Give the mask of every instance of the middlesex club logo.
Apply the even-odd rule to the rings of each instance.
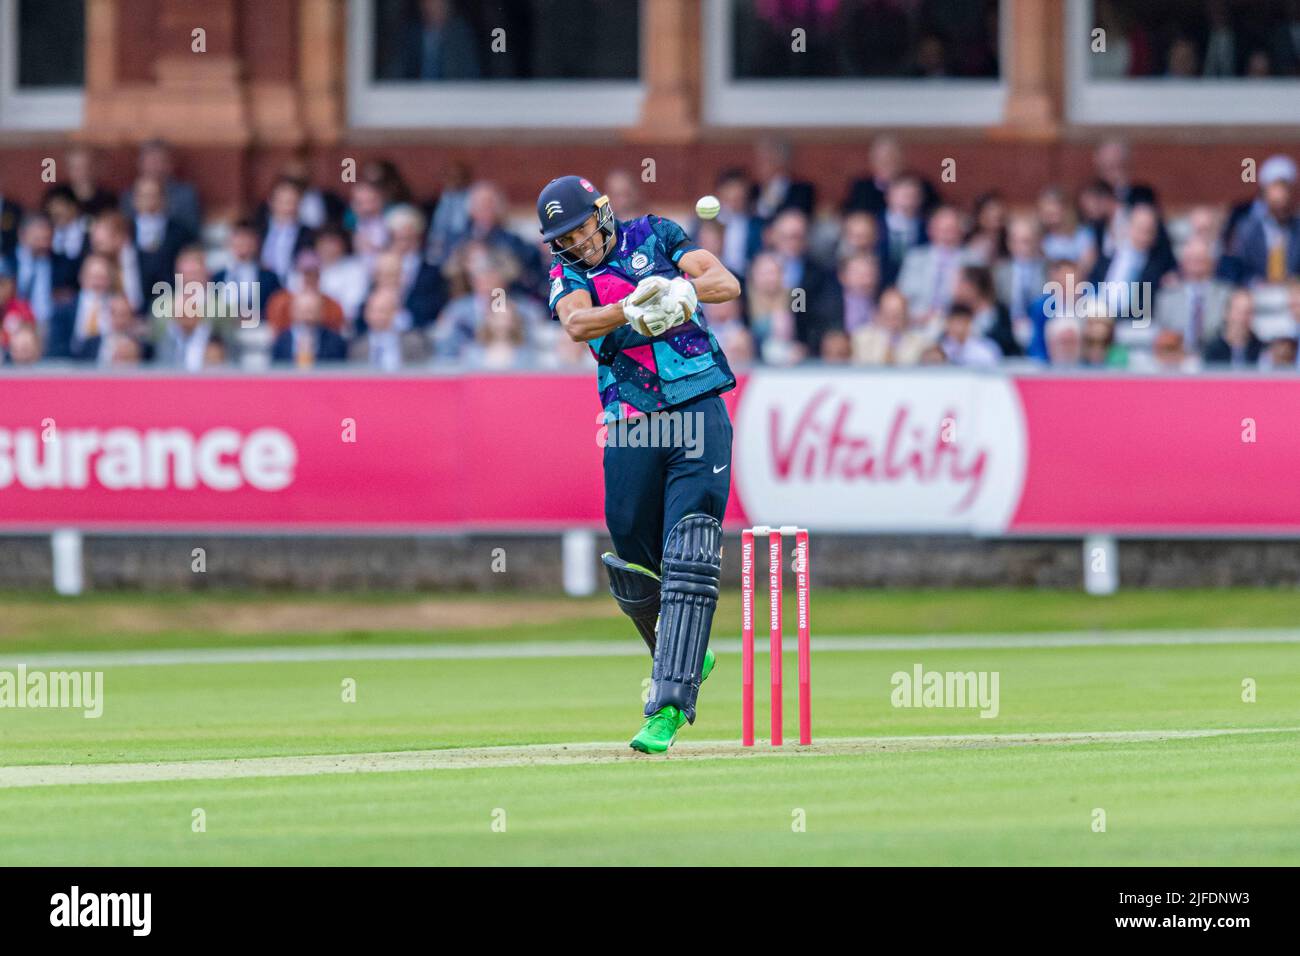
[[[584,178],[580,179],[580,183],[586,191],[590,192],[594,192],[594,186],[587,180]]]
[[[632,256],[631,261],[632,268],[636,271],[639,272],[647,268],[649,264],[649,260],[645,253],[638,252]]]
[[[545,209],[548,219],[552,219],[563,212],[562,206],[559,201],[553,200],[546,204]]]

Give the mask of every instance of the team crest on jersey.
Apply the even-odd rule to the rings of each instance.
[[[631,266],[635,271],[640,272],[646,269],[649,265],[649,259],[644,252],[636,252],[631,259]]]

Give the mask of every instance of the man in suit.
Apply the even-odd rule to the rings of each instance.
[[[1232,287],[1214,276],[1214,263],[1211,247],[1202,239],[1194,237],[1187,240],[1181,252],[1176,283],[1160,289],[1156,301],[1156,320],[1161,327],[1174,329],[1184,335],[1184,346],[1189,354],[1199,353],[1206,343],[1217,336],[1225,316]]]
[[[377,371],[396,371],[403,366],[426,364],[432,359],[432,346],[426,330],[399,331],[394,324],[401,307],[397,291],[391,288],[380,288],[371,293],[364,310],[365,330],[349,344],[348,359],[350,363]]]
[[[1265,210],[1254,215],[1240,228],[1237,255],[1241,263],[1243,282],[1281,283],[1300,274],[1300,218],[1295,211],[1294,194],[1296,178],[1294,165],[1288,168],[1283,164],[1275,164],[1270,168],[1267,163],[1259,175]]]
[[[116,278],[114,264],[104,256],[91,253],[83,262],[79,279],[80,291],[73,300],[57,308],[50,319],[45,351],[48,357],[93,362],[97,357],[97,346],[111,323],[111,298],[115,290]]]
[[[767,229],[767,245],[781,266],[783,287],[791,291],[797,340],[807,347],[809,354],[820,354],[821,337],[826,331],[838,327],[839,318],[833,310],[838,293],[838,281],[834,274],[819,267],[808,254],[808,218],[801,210],[791,207],[779,213]]]
[[[27,302],[30,306],[40,329],[45,330],[60,298],[67,299],[72,294],[60,295],[61,270],[52,250],[52,228],[48,218],[41,214],[31,214],[24,220],[12,264],[17,283],[17,297]]]
[[[1233,368],[1256,368],[1264,348],[1264,342],[1253,332],[1253,298],[1249,291],[1241,289],[1231,292],[1222,324],[1204,347],[1203,358],[1206,365],[1227,366]]]
[[[469,229],[453,246],[452,255],[456,255],[466,245],[472,242],[480,242],[514,260],[516,277],[511,283],[511,289],[518,293],[535,295],[546,279],[546,267],[542,260],[537,247],[524,241],[507,227],[506,219],[507,207],[504,195],[493,183],[479,182],[471,186],[468,203]]]
[[[82,213],[74,193],[67,186],[57,185],[46,192],[43,207],[52,227],[52,251],[55,263],[55,287],[74,290],[82,258],[89,250],[88,218]]]
[[[132,240],[133,231],[131,224],[122,213],[116,210],[111,210],[101,214],[92,222],[90,232],[91,252],[107,257],[116,268],[121,288],[136,312],[144,312],[152,299],[151,289],[144,288],[139,253]]]
[[[321,325],[322,304],[320,295],[312,292],[302,292],[295,295],[291,309],[292,325],[277,336],[273,343],[271,357],[273,363],[307,369],[317,365],[345,361],[347,356],[346,342],[341,336]]]
[[[430,327],[447,301],[448,295],[442,272],[425,258],[425,218],[415,206],[400,205],[392,208],[385,216],[385,223],[392,238],[388,255],[400,257],[399,300],[410,316],[413,327],[424,330]]]
[[[266,226],[261,236],[261,251],[260,260],[262,268],[274,274],[280,286],[286,285],[298,253],[312,246],[314,239],[313,231],[301,223],[298,217],[302,194],[301,184],[291,179],[281,177],[272,187],[268,202],[269,215]]]
[[[751,182],[742,170],[733,168],[724,171],[719,177],[715,188],[721,209],[717,219],[723,230],[722,249],[719,257],[732,273],[739,277],[744,275],[752,258],[762,246],[762,221],[751,212]]]
[[[138,252],[141,284],[146,300],[152,301],[156,284],[170,285],[174,280],[176,258],[181,249],[194,239],[191,234],[179,223],[167,214],[163,184],[158,180],[142,178],[136,181],[133,191],[135,214],[132,225],[134,245]]]
[[[791,171],[792,152],[789,143],[776,137],[763,137],[756,143],[754,155],[757,182],[754,188],[753,205],[756,216],[765,221],[770,221],[783,210],[792,208],[800,210],[811,220],[815,210],[815,190],[810,182],[793,179]]]
[[[929,244],[912,248],[905,255],[896,283],[906,297],[915,320],[924,324],[937,322],[951,303],[961,268],[966,262],[961,243],[962,237],[961,221],[957,209],[941,205],[933,214],[928,225]]]
[[[1028,328],[1030,307],[1036,298],[1043,293],[1046,275],[1046,265],[1042,252],[1042,239],[1039,224],[1033,216],[1017,216],[1010,221],[1007,231],[1009,259],[997,265],[994,275],[997,298],[1006,305],[1013,325],[1018,329]]]
[[[953,297],[954,301],[965,306],[971,311],[975,334],[993,341],[999,348],[1003,356],[1014,357],[1023,356],[1030,341],[1031,331],[1028,319],[1014,327],[1008,306],[997,300],[993,273],[984,265],[967,265],[961,268]]]
[[[215,274],[213,281],[219,283],[236,282],[246,289],[258,288],[260,307],[264,309],[282,285],[274,273],[260,265],[258,258],[260,235],[255,223],[250,219],[241,219],[233,225],[227,243],[227,265]]]
[[[878,216],[883,215],[886,207],[886,197],[890,184],[905,171],[903,151],[897,140],[893,136],[883,135],[873,140],[869,155],[870,173],[852,181],[844,207],[844,212],[866,211]],[[938,204],[939,198],[934,186],[926,179],[920,177],[919,181],[923,192],[922,211],[928,215]]]
[[[878,229],[882,289],[895,284],[907,254],[913,247],[926,245],[927,239],[923,210],[923,195],[920,179],[912,174],[904,174],[897,177],[889,184],[885,199],[885,207]]]
[[[480,68],[477,55],[478,43],[474,31],[467,21],[456,12],[451,0],[420,0],[418,18],[407,24],[402,59],[404,79],[425,81],[436,80],[470,80],[480,78]]]
[[[1118,245],[1113,256],[1099,256],[1090,278],[1092,282],[1105,291],[1106,301],[1114,302],[1121,315],[1133,317],[1131,311],[1136,305],[1130,301],[1131,282],[1144,283],[1153,295],[1165,275],[1176,268],[1176,263],[1168,249],[1157,244],[1159,235],[1159,222],[1155,207],[1143,204],[1134,207],[1129,214],[1126,236]]]
[[[165,204],[170,216],[192,235],[199,235],[202,227],[201,208],[197,191],[193,185],[173,177],[173,159],[170,147],[160,139],[143,143],[140,149],[138,171],[139,176],[161,182],[164,188]],[[135,212],[133,193],[129,190],[122,197],[122,213],[131,218]]]

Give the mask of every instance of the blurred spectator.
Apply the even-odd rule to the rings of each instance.
[[[876,313],[876,301],[879,290],[879,266],[875,255],[869,252],[852,254],[840,261],[838,272],[838,293],[835,297],[835,309],[831,324],[831,328],[842,329],[850,336],[873,321]]]
[[[1280,336],[1269,341],[1266,350],[1260,359],[1260,371],[1294,371],[1297,363],[1297,339],[1292,336]]]
[[[39,327],[45,329],[53,313],[60,287],[65,284],[60,277],[62,268],[52,255],[52,229],[49,220],[43,215],[33,214],[24,219],[12,267],[15,276],[17,297],[28,303]]]
[[[298,254],[295,270],[291,275],[289,287],[277,291],[265,305],[264,314],[271,333],[278,334],[288,328],[292,321],[292,300],[295,295],[302,292],[314,293],[321,298],[321,326],[342,335],[346,334],[347,322],[343,307],[339,302],[321,290],[321,263],[313,250],[307,249]]]
[[[132,233],[128,219],[121,213],[114,210],[103,213],[92,222],[90,233],[90,244],[92,253],[105,257],[114,265],[122,291],[127,297],[134,311],[141,313],[152,300],[151,290],[143,285],[140,257],[131,239]]]
[[[1045,329],[1049,320],[1058,315],[1076,315],[1076,301],[1080,291],[1078,280],[1079,271],[1075,263],[1068,260],[1056,260],[1048,265],[1048,283],[1039,297],[1030,305],[1029,318],[1031,327],[1029,344],[1026,349],[1027,356],[1045,362],[1049,360],[1047,351]],[[1076,298],[1069,298],[1072,289]]]
[[[214,333],[209,337],[205,351],[204,364],[207,369],[227,365],[229,360],[228,351],[224,338],[218,333]]]
[[[0,259],[12,256],[17,245],[19,226],[23,218],[23,211],[20,206],[0,193]]]
[[[721,210],[716,220],[724,230],[721,254],[717,257],[738,277],[744,277],[749,261],[762,245],[762,220],[751,214],[750,201],[752,185],[743,171],[738,169],[727,169],[719,176],[716,187]]]
[[[824,334],[821,340],[820,353],[821,361],[828,364],[848,364],[852,358],[852,347],[849,337],[843,330],[833,329]]]
[[[777,323],[777,316],[790,313],[791,293],[783,282],[781,262],[773,253],[761,252],[752,261],[745,291],[746,309],[749,319],[749,326],[761,356],[763,345]],[[793,316],[787,323],[783,317],[780,324],[788,324],[793,330]]]
[[[470,288],[469,292],[452,300],[439,315],[431,333],[438,358],[453,360],[467,353],[473,343],[482,341],[480,332],[493,313],[507,311],[514,313],[526,338],[530,340],[536,327],[548,319],[546,310],[534,300],[510,293],[507,288],[507,271],[511,264],[501,252],[478,246],[466,261]],[[494,340],[499,346],[505,341],[499,337],[503,330],[499,324],[493,331]]]
[[[894,285],[900,271],[905,257],[909,250],[926,242],[926,235],[922,213],[923,196],[919,178],[910,174],[904,174],[891,181],[886,196],[886,208],[882,218],[880,231],[881,253],[880,257],[882,286]]]
[[[327,227],[316,233],[314,249],[320,264],[320,290],[326,295],[338,302],[344,313],[348,327],[357,322],[370,284],[370,279],[364,264],[359,258],[351,255],[349,235],[338,227]]]
[[[999,299],[1007,305],[1011,321],[1015,328],[1022,331],[1022,337],[1027,338],[1023,331],[1028,327],[1030,306],[1042,293],[1046,277],[1046,267],[1042,252],[1042,239],[1037,221],[1029,216],[1018,216],[1012,219],[1008,227],[1009,260],[996,266],[995,283]]]
[[[169,216],[191,235],[197,236],[201,232],[202,222],[201,210],[197,191],[192,184],[173,178],[173,159],[170,147],[161,140],[153,140],[143,144],[140,149],[138,165],[138,177],[163,183],[164,198],[163,205],[168,211]],[[121,210],[126,217],[134,217],[136,210],[133,192],[129,189],[122,197]]]
[[[646,215],[646,211],[642,206],[640,182],[636,175],[625,169],[614,169],[607,173],[603,184],[605,192],[618,219],[627,220]]]
[[[1206,365],[1225,365],[1235,369],[1256,367],[1265,345],[1253,332],[1253,302],[1251,293],[1246,290],[1237,290],[1229,297],[1223,322],[1204,349],[1203,358]]]
[[[1225,0],[1207,0],[1206,11],[1207,27],[1208,31],[1203,69],[1203,75],[1207,77],[1236,77],[1238,73],[1238,45]]]
[[[1153,293],[1165,275],[1176,267],[1170,252],[1157,244],[1159,225],[1155,208],[1149,205],[1138,205],[1131,210],[1128,219],[1126,236],[1112,257],[1103,256],[1098,259],[1090,280],[1097,284],[1108,283],[1107,295],[1115,294],[1122,309],[1130,307],[1129,292],[1132,283],[1148,283]]]
[[[791,300],[791,308],[795,311],[795,337],[813,354],[819,353],[821,336],[830,329],[837,327],[838,317],[833,314],[834,299],[838,291],[836,278],[813,262],[808,253],[808,220],[805,214],[796,208],[787,208],[778,214],[767,229],[767,244],[780,267],[782,286],[796,296],[802,291],[802,310],[797,299]]]
[[[877,217],[882,216],[886,209],[886,198],[890,184],[904,172],[904,157],[902,148],[897,139],[886,134],[873,139],[869,154],[869,174],[852,181],[844,207],[845,215],[857,211],[865,211]],[[938,195],[933,185],[928,180],[917,178],[922,191],[922,211],[927,213],[938,204]]]
[[[399,297],[415,328],[423,329],[431,327],[449,297],[441,270],[424,259],[425,219],[418,209],[410,205],[399,205],[390,209],[385,216],[385,224],[391,238],[389,255],[400,258]]]
[[[696,223],[694,234],[694,242],[702,249],[709,252],[720,259],[724,253],[725,229],[717,220],[704,220]]]
[[[1198,355],[1206,342],[1217,335],[1225,314],[1232,289],[1230,285],[1214,278],[1214,263],[1210,248],[1203,239],[1194,237],[1185,242],[1180,254],[1177,283],[1158,290],[1156,302],[1156,320],[1162,327],[1171,328],[1183,334],[1185,350]]]
[[[996,344],[975,332],[973,324],[973,314],[968,306],[953,303],[947,310],[944,325],[944,331],[939,343],[948,362],[953,365],[976,368],[993,368],[999,363],[1000,352]]]
[[[478,42],[472,27],[457,11],[451,0],[420,0],[415,13],[406,26],[403,54],[403,79],[424,81],[443,80],[470,80],[480,78],[480,68],[477,54]]]
[[[382,371],[396,371],[404,365],[426,364],[432,356],[432,350],[428,336],[423,331],[409,330],[402,332],[396,326],[396,320],[401,309],[401,301],[396,290],[389,288],[380,288],[372,292],[365,305],[365,328],[349,345],[348,358],[351,363]]]
[[[1186,79],[1197,77],[1200,73],[1200,66],[1197,47],[1193,39],[1183,34],[1175,38],[1170,45],[1167,60],[1166,77]]]
[[[449,253],[454,242],[469,229],[469,192],[471,181],[471,168],[462,161],[453,161],[449,163],[447,179],[431,213],[427,247],[429,261],[440,266]]]
[[[469,229],[452,250],[472,241],[485,244],[513,260],[512,283],[517,291],[535,294],[546,282],[545,268],[537,253],[537,247],[527,243],[508,229],[506,223],[506,202],[504,196],[494,184],[479,181],[471,189],[469,199]]]
[[[1008,256],[1007,227],[1008,214],[1004,200],[998,192],[989,192],[977,197],[974,204],[971,227],[966,236],[964,244],[969,260],[993,267]]]
[[[919,364],[923,366],[931,366],[948,365],[948,360],[947,355],[941,345],[937,343],[932,343],[925,348],[921,355]]]
[[[808,356],[810,351],[806,343],[802,342],[797,338],[794,314],[787,308],[777,310],[771,314],[769,326],[760,346],[759,355],[764,363],[776,366],[786,366],[800,363]]]
[[[241,219],[234,224],[227,240],[227,266],[215,273],[214,281],[220,283],[238,283],[249,289],[255,288],[259,289],[260,302],[264,308],[282,285],[274,272],[261,266],[258,257],[260,238],[255,222],[250,219]]]
[[[1045,260],[1068,259],[1076,262],[1084,255],[1089,245],[1086,228],[1075,225],[1064,191],[1056,186],[1049,186],[1040,193],[1036,205],[1037,218],[1042,232],[1042,255]]]
[[[524,319],[514,302],[507,301],[504,308],[488,310],[478,328],[474,342],[466,349],[463,359],[468,368],[501,370],[519,367],[529,364],[530,353]]]
[[[154,335],[155,362],[161,367],[191,372],[201,371],[205,367],[208,341],[216,333],[209,308],[198,309],[185,307],[185,300],[174,302],[169,314],[162,316]],[[194,275],[200,275],[203,266],[201,250],[187,250],[180,263]]]
[[[103,186],[98,179],[95,153],[88,147],[73,146],[65,156],[63,181],[71,193],[83,216],[94,217],[105,211],[118,208],[118,198],[115,193]]]
[[[1115,342],[1115,321],[1098,310],[1094,310],[1082,320],[1081,366],[1093,368],[1123,368],[1128,362],[1128,353],[1126,348]]]
[[[1079,191],[1077,202],[1081,233],[1086,247],[1077,261],[1082,275],[1090,274],[1099,257],[1113,255],[1124,216],[1113,190],[1105,181],[1100,179],[1092,182]]]
[[[37,363],[41,357],[40,340],[36,330],[23,326],[15,330],[8,343],[4,353],[5,364],[13,366],[28,366]]]
[[[770,221],[787,208],[800,210],[806,217],[812,218],[815,208],[815,190],[810,182],[793,179],[791,171],[792,151],[789,143],[776,137],[766,136],[759,139],[754,148],[754,166],[756,181],[753,197],[753,211],[761,220]]]
[[[1276,154],[1268,157],[1259,167],[1257,174],[1258,185],[1255,196],[1248,201],[1235,205],[1229,213],[1223,235],[1223,249],[1229,254],[1234,256],[1239,248],[1244,227],[1254,218],[1264,219],[1268,217],[1268,203],[1266,197],[1266,184],[1282,179],[1295,184],[1297,177],[1297,168],[1295,162],[1288,155]],[[1236,275],[1229,278],[1235,281]]]
[[[92,361],[96,359],[101,336],[111,321],[110,298],[119,288],[117,271],[112,261],[102,255],[92,254],[83,261],[80,273],[80,292],[72,301],[57,308],[51,317],[45,352],[48,357],[72,359],[78,361]]]
[[[299,368],[311,368],[318,364],[344,361],[347,356],[346,343],[340,335],[322,326],[322,301],[319,293],[303,292],[295,295],[291,305],[291,326],[277,335],[272,344],[271,361],[277,364],[292,364]]]
[[[706,317],[710,329],[721,346],[731,364],[748,364],[754,361],[756,352],[752,336],[744,323],[742,299],[734,299],[726,302],[707,304]]]
[[[142,342],[142,323],[138,320],[125,296],[120,294],[114,294],[109,301],[109,320],[107,328],[102,330],[99,339],[88,339],[82,348],[88,357],[92,356],[99,366],[134,367],[153,355],[152,350]]]
[[[1157,332],[1152,350],[1152,356],[1154,360],[1154,370],[1162,372],[1194,372],[1199,370],[1199,361],[1195,355],[1189,355],[1185,349],[1183,336],[1177,331],[1172,329],[1164,329]]]
[[[1071,315],[1058,315],[1048,321],[1045,330],[1046,349],[1049,363],[1055,368],[1073,368],[1079,366],[1083,358],[1082,343],[1082,327],[1079,319]]]
[[[1241,261],[1243,281],[1280,283],[1300,274],[1300,217],[1295,213],[1294,194],[1296,178],[1295,166],[1280,163],[1270,166],[1267,162],[1259,174],[1265,209],[1252,217],[1241,227],[1237,254]]]
[[[89,218],[83,214],[72,190],[66,186],[58,185],[48,190],[41,206],[52,227],[52,252],[65,274],[74,275],[79,268],[80,260],[88,249]]]
[[[993,274],[986,266],[970,265],[961,269],[953,300],[967,307],[972,313],[975,333],[994,342],[1003,356],[1014,357],[1023,355],[1032,338],[1032,329],[1028,318],[1013,323],[1009,309],[996,296]]]
[[[272,187],[268,201],[268,219],[262,234],[260,262],[263,268],[273,273],[281,286],[287,285],[289,276],[297,255],[304,249],[311,247],[314,241],[313,231],[299,221],[299,208],[303,195],[301,186],[293,180],[281,177]]]
[[[880,234],[879,221],[874,214],[864,211],[854,211],[845,215],[842,222],[839,240],[836,246],[834,259],[837,264],[854,255],[871,255],[879,271]]]
[[[364,181],[358,181],[352,188],[348,210],[344,217],[344,225],[352,234],[355,253],[369,266],[375,257],[387,247],[389,239],[383,216],[385,209],[383,194],[377,186]]]
[[[1150,186],[1132,183],[1130,167],[1131,156],[1128,144],[1121,139],[1102,140],[1094,152],[1094,168],[1098,180],[1106,184],[1117,201],[1124,206],[1131,207],[1138,204],[1156,205],[1155,193]]]
[[[141,177],[132,189],[135,212],[133,226],[134,245],[137,251],[141,286],[146,301],[152,301],[156,283],[172,284],[176,257],[181,248],[193,240],[194,236],[169,215],[165,207],[165,195],[161,181]]]
[[[0,352],[7,347],[8,337],[23,326],[29,326],[34,330],[38,329],[35,317],[28,302],[18,297],[16,279],[13,269],[4,259],[0,257]]]
[[[856,363],[866,365],[896,365],[903,366],[917,364],[930,342],[928,337],[910,327],[906,298],[897,289],[888,289],[883,293],[873,323],[856,330],[852,335],[853,358]]]
[[[914,248],[907,252],[897,279],[897,285],[909,301],[909,307],[918,321],[929,322],[944,314],[952,300],[960,270],[966,259],[961,246],[962,233],[960,216],[956,209],[942,205],[933,214],[928,225],[929,244]]]

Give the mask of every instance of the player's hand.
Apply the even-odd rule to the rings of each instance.
[[[668,316],[660,307],[661,298],[670,286],[669,280],[661,276],[649,276],[642,280],[633,292],[622,301],[624,318],[639,333],[648,337],[657,336],[669,328]]]
[[[674,316],[673,326],[689,320],[694,313],[698,305],[698,294],[694,284],[688,279],[680,276],[671,280],[666,291],[659,300],[660,307],[664,312]],[[680,313],[680,318],[676,318],[675,313]]]
[[[634,291],[623,300],[625,312],[629,306],[641,308],[646,308],[657,302],[670,286],[669,280],[662,276],[655,275],[646,277],[639,282]]]

